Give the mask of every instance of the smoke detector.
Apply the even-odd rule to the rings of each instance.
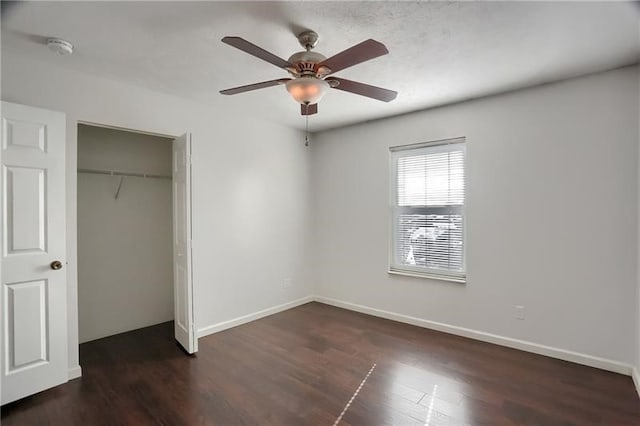
[[[73,45],[69,42],[62,39],[56,38],[50,38],[47,42],[47,46],[54,52],[60,55],[69,55],[73,53]]]

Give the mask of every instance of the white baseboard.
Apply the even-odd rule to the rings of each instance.
[[[232,319],[201,328],[198,329],[198,338],[212,334],[234,327],[274,314],[308,303],[313,301],[313,296],[306,296],[306,297],[272,307],[256,312]]]
[[[68,369],[68,380],[72,380],[78,378],[80,378],[82,375],[82,370],[80,366],[79,365]]]
[[[633,367],[631,376],[632,376],[633,381],[637,392],[640,398],[640,372],[637,367]]]
[[[632,365],[617,361],[576,352],[494,334],[410,316],[343,301],[322,296],[308,296],[290,302],[198,329],[198,337],[203,337],[271,315],[314,301],[374,316],[460,336],[516,349],[545,356],[614,372],[632,376],[640,396],[640,373]]]
[[[610,371],[631,376],[634,368],[629,364],[576,352],[511,338],[475,330],[405,315],[338,300],[321,296],[314,296],[312,300],[330,305],[383,318],[473,339],[559,359]],[[640,389],[640,377],[633,376],[636,384],[636,389]]]

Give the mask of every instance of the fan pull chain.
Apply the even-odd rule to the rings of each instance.
[[[306,114],[305,119],[306,123],[305,128],[306,133],[305,138],[305,146],[308,147],[309,145],[309,116],[307,115]],[[308,104],[307,106],[307,112],[308,110]]]

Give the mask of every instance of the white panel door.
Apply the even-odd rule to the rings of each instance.
[[[193,300],[192,270],[191,263],[191,169],[191,137],[188,133],[173,140],[173,220],[174,260],[174,310],[175,338],[189,354],[197,352],[197,338],[194,321]]]
[[[0,211],[2,255],[0,266],[2,286],[0,293],[0,338],[1,400],[4,404],[66,382],[68,377],[66,304],[65,233],[65,114],[11,103],[2,102],[1,107],[0,185],[2,204]]]

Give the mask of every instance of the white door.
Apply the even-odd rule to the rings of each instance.
[[[1,384],[1,400],[4,404],[66,382],[68,377],[67,342],[66,280],[65,261],[65,114],[11,103],[2,102],[1,109],[0,187],[2,203],[0,211],[2,255],[0,264],[2,286],[0,298],[1,313],[0,318],[1,349],[0,354]]]
[[[191,260],[191,159],[191,136],[187,133],[173,141],[173,201],[174,277],[174,310],[175,338],[189,354],[197,352],[197,337],[194,323],[192,273]]]

